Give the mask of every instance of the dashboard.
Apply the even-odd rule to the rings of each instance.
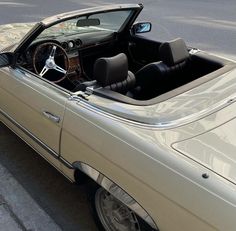
[[[82,81],[91,80],[93,75],[92,71],[95,60],[100,57],[112,51],[109,44],[114,44],[116,40],[116,34],[105,31],[100,32],[79,34],[81,35],[76,34],[69,36],[50,36],[42,38],[39,37],[34,40],[25,51],[23,54],[21,54],[17,60],[17,64],[30,71],[39,75],[45,67],[48,59],[52,50],[53,45],[54,43],[57,47],[55,54],[55,63],[66,70],[66,76],[65,81],[69,81],[75,84]],[[55,72],[55,70],[49,70],[43,77],[50,81],[56,82],[52,80],[58,77],[60,79],[61,73]],[[68,66],[63,64],[63,60],[68,59]],[[52,45],[46,49],[44,46],[46,44]],[[36,64],[37,64],[39,68],[36,68]],[[63,52],[59,52],[60,49]],[[65,88],[71,88],[66,86]],[[51,77],[54,75],[52,79]]]

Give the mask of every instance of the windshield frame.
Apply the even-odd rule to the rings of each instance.
[[[41,32],[37,38],[38,39],[46,38],[49,37],[66,36],[70,36],[76,34],[78,35],[93,32],[105,31],[113,33],[117,33],[123,29],[124,25],[128,24],[127,23],[133,15],[133,13],[132,9],[123,9],[119,10],[114,10],[99,12],[92,13],[90,14],[82,15],[61,21],[46,28]],[[94,25],[78,26],[77,24],[79,20],[84,20],[89,19],[94,17],[99,21],[99,25]],[[125,15],[120,15],[123,13]],[[119,13],[119,17],[117,17],[118,15]],[[114,19],[117,18],[118,20]]]
[[[69,12],[60,14],[46,18],[45,19],[41,21],[44,25],[45,27],[49,27],[60,22],[70,19],[78,17],[85,16],[92,14],[96,14],[106,12],[113,11],[126,10],[130,9],[131,11],[140,13],[143,8],[143,5],[141,4],[122,4],[118,5],[116,4],[112,4],[110,5],[99,7],[95,7],[79,10]]]
[[[113,4],[109,5],[84,9],[68,12],[60,14],[46,18],[40,22],[38,23],[25,35],[19,43],[18,47],[13,51],[16,55],[21,53],[21,51],[24,51],[38,36],[40,34],[46,29],[60,22],[62,22],[70,19],[97,13],[103,13],[101,12],[129,9],[134,12],[133,13],[129,20],[122,27],[119,32],[124,32],[128,30],[130,30],[130,28],[142,10],[144,5],[140,4],[122,4],[118,5]]]

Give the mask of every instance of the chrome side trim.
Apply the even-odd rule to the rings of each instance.
[[[87,175],[96,182],[102,187],[123,203],[133,211],[139,216],[153,228],[157,230],[159,230],[157,226],[151,217],[145,210],[145,209],[141,207],[142,206],[126,192],[120,187],[95,169],[88,165],[84,163],[77,161],[72,164],[74,168],[79,170],[86,174]]]
[[[148,123],[134,120],[130,118],[121,117],[121,116],[113,114],[92,104],[82,99],[81,100],[77,102],[77,104],[93,112],[103,116],[114,120],[120,122],[130,125],[143,128],[154,129],[163,130],[170,129],[185,125],[192,122],[199,120],[211,114],[215,113],[224,108],[236,102],[236,94],[234,95],[229,97],[202,111],[176,120],[165,122],[155,123],[157,124]],[[76,98],[73,99],[76,101]]]
[[[0,110],[0,114],[1,114],[14,125],[23,132],[29,137],[36,143],[46,151],[52,156],[56,159],[58,160],[67,167],[71,169],[73,169],[73,166],[59,155],[59,154],[52,149],[39,139],[35,136],[29,131],[24,127],[14,120],[11,116],[6,113],[1,109]]]
[[[70,163],[61,156],[60,155],[59,160],[60,162],[68,168],[70,169],[74,169],[74,168],[71,163]]]

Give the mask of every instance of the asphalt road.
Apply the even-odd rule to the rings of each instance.
[[[235,44],[236,32],[236,4],[235,0],[177,0],[142,0],[145,7],[139,19],[142,20],[149,20],[153,22],[153,31],[149,36],[162,41],[169,40],[176,37],[182,37],[190,45],[201,49],[236,58],[236,48]],[[61,12],[105,4],[118,3],[139,3],[141,0],[131,0],[127,1],[123,0],[92,0],[88,1],[74,0],[45,0],[35,1],[37,0],[7,1],[0,1],[0,24],[15,22],[37,21],[45,17]]]
[[[61,228],[63,230],[96,230],[92,220],[86,199],[86,193],[85,189],[71,184],[45,161],[7,129],[3,126],[0,126],[1,137],[0,152],[0,164],[4,166],[28,192]],[[143,0],[145,8],[140,16],[139,20],[147,20],[153,22],[153,32],[147,36],[163,41],[178,37],[184,38],[188,45],[227,56],[236,58],[236,48],[235,44],[236,32],[236,4],[235,0],[161,0]],[[6,1],[0,1],[0,24],[16,22],[22,22],[37,21],[45,17],[58,13],[87,7],[113,3],[127,3],[127,1],[121,0],[107,0],[103,1],[99,0],[82,1],[74,0],[44,0]],[[130,0],[129,3],[137,3],[140,1]]]
[[[27,193],[29,198],[35,202],[52,220],[62,231],[96,231],[97,229],[92,218],[92,213],[87,198],[87,191],[85,186],[78,186],[69,182],[66,178],[55,169],[47,162],[7,128],[0,123],[0,173],[7,170],[8,174],[7,179],[0,178],[0,187],[4,187],[7,188],[8,193],[14,194],[8,199],[9,206],[14,210],[16,210],[16,216],[21,216],[20,212],[24,213],[24,207],[25,205],[25,210],[29,210],[30,203],[19,202],[21,200],[25,201],[25,195],[15,187],[14,183],[9,186],[6,185],[6,182],[10,181],[9,176],[12,176],[19,186],[20,185]],[[47,227],[48,223],[42,224],[38,224],[38,218],[34,211],[23,214],[23,221],[32,223],[30,230],[35,231],[41,230],[46,231],[52,231],[51,228]],[[14,203],[18,203],[22,208],[15,209]],[[0,226],[0,231],[5,231],[5,229]],[[9,195],[2,195],[7,197]],[[44,228],[38,228],[44,226]],[[32,228],[33,226],[37,228]]]

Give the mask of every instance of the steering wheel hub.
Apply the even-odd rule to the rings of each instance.
[[[50,69],[54,69],[55,65],[56,65],[54,60],[53,60],[49,58],[49,59],[46,60],[46,66]]]

